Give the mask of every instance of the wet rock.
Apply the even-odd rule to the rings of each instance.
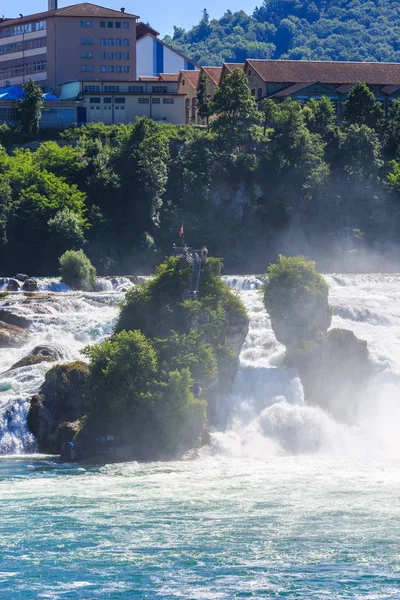
[[[37,395],[32,398],[28,419],[28,426],[30,430],[37,438],[39,451],[57,454],[63,441],[71,441],[64,438],[66,424],[70,424],[83,418],[85,409],[84,394],[88,372],[88,367],[85,363],[77,361],[66,365],[55,365],[46,375],[45,381]]]
[[[0,321],[25,329],[29,328],[32,324],[33,321],[25,317],[17,315],[7,310],[0,310]]]
[[[19,282],[15,279],[10,279],[8,282],[7,287],[7,291],[13,291],[11,292],[19,291],[20,287],[20,286]]]
[[[317,341],[306,346],[294,353],[287,355],[286,364],[297,368],[303,387],[305,400],[307,404],[321,407],[339,420],[347,422],[353,422],[362,403],[357,401],[362,399],[363,394],[373,370],[369,357],[367,342],[357,338],[352,331],[341,329],[332,329]]]
[[[25,280],[22,287],[23,290],[29,292],[36,292],[38,288],[38,284],[36,280],[31,278],[29,278]]]
[[[11,370],[27,366],[38,364],[42,362],[53,362],[62,358],[61,353],[55,346],[48,345],[44,345],[40,346],[36,346],[29,355],[24,357],[12,366],[9,370]]]
[[[26,343],[28,336],[26,332],[23,328],[0,321],[0,348],[14,347],[18,347]]]
[[[25,274],[20,274],[22,273],[18,274],[13,278],[21,282],[24,282],[29,279],[29,276]]]

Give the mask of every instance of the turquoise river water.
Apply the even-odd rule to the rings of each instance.
[[[346,326],[368,342],[376,374],[353,423],[342,425],[318,408],[305,406],[299,381],[282,366],[283,349],[276,341],[261,302],[257,278],[230,278],[226,281],[242,295],[251,318],[250,332],[241,353],[241,365],[233,393],[221,409],[228,417],[228,428],[213,433],[211,445],[190,459],[163,463],[128,463],[98,467],[58,463],[57,458],[33,454],[35,443],[26,429],[26,399],[41,383],[44,373],[37,367],[5,371],[39,341],[56,344],[66,361],[77,356],[83,344],[102,339],[110,331],[122,291],[105,289],[93,295],[55,291],[52,296],[28,305],[16,293],[13,297],[14,310],[33,316],[32,340],[11,355],[0,354],[0,419],[0,600],[55,599],[152,599],[211,600],[242,598],[333,599],[379,599],[400,598],[400,398],[400,276],[370,276],[329,276],[331,302],[334,308],[334,326]]]

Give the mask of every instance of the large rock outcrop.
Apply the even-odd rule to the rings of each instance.
[[[30,354],[24,357],[14,364],[12,366],[9,370],[12,370],[23,367],[38,364],[42,362],[54,362],[62,358],[62,354],[59,349],[52,345],[39,345],[34,348],[30,353]]]
[[[337,419],[349,422],[353,421],[359,408],[359,399],[367,383],[372,370],[366,342],[358,339],[353,332],[342,329],[327,330],[331,323],[331,312],[328,302],[328,286],[322,277],[315,269],[315,264],[301,257],[281,257],[278,264],[271,266],[269,270],[269,280],[265,287],[265,305],[270,314],[271,322],[276,338],[286,346],[286,365],[296,369],[303,384],[304,397],[307,404],[318,406],[330,413]]]
[[[32,398],[28,419],[28,428],[37,437],[39,452],[58,454],[61,443],[71,441],[79,429],[81,421],[85,412],[84,394],[88,373],[88,367],[85,363],[78,361],[64,365],[55,365],[46,375],[45,381],[37,395]]]
[[[286,365],[296,367],[303,385],[304,395],[307,404],[321,407],[340,421],[353,422],[357,415],[364,390],[372,373],[372,367],[369,357],[367,342],[359,339],[351,331],[343,329],[333,329],[320,337],[320,339],[287,356]]]

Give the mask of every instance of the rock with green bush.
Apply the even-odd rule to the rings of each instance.
[[[303,257],[288,257],[280,256],[278,263],[271,265],[268,270],[268,280],[264,289],[264,301],[277,340],[286,346],[286,366],[294,368],[298,373],[302,382],[306,404],[322,407],[337,419],[352,422],[359,407],[358,400],[362,395],[372,371],[368,353],[367,342],[358,339],[351,331],[337,328],[327,331],[331,324],[331,310],[328,299],[329,287],[324,278],[315,270],[315,263]]]
[[[219,401],[230,392],[238,366],[239,353],[248,331],[248,318],[242,302],[221,279],[222,261],[213,257],[202,264],[198,299],[184,299],[192,268],[180,258],[171,258],[158,267],[155,276],[128,291],[113,336],[101,344],[87,347],[83,352],[90,364],[77,363],[54,367],[48,374],[39,394],[32,399],[28,422],[31,430],[37,436],[41,451],[58,451],[60,442],[72,440],[90,445],[101,436],[113,435],[118,444],[132,448],[132,458],[139,460],[159,460],[179,457],[189,450],[201,446],[207,438],[208,426],[216,423]]]
[[[91,263],[89,259],[82,250],[67,250],[60,258],[60,272],[62,282],[69,286],[74,290],[93,291],[96,283],[96,269]]]

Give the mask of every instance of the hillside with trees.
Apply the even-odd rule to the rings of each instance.
[[[164,40],[203,65],[219,65],[223,62],[243,62],[248,58],[260,59],[269,58],[356,61],[383,61],[396,62],[400,60],[400,50],[398,42],[400,35],[400,4],[391,0],[264,0],[251,16],[242,11],[234,13],[228,11],[219,19],[210,19],[205,9],[200,22],[189,31],[175,26],[173,36],[167,36]]]
[[[397,265],[400,241],[400,100],[394,100],[387,116],[366,85],[359,82],[348,95],[343,122],[338,126],[333,104],[325,97],[302,104],[290,99],[278,105],[265,98],[258,109],[241,70],[227,76],[212,99],[200,98],[210,119],[209,128],[161,124],[142,117],[130,125],[107,126],[99,124],[65,130],[57,140],[41,142],[35,150],[12,147],[21,134],[2,125],[0,131],[0,195],[0,276],[23,272],[39,275],[56,275],[59,257],[68,250],[84,250],[99,274],[148,273],[172,251],[172,243],[182,243],[177,234],[183,222],[186,244],[196,248],[207,245],[211,255],[224,257],[227,272],[260,272],[281,253],[307,255],[326,271],[390,268],[390,264]]]

